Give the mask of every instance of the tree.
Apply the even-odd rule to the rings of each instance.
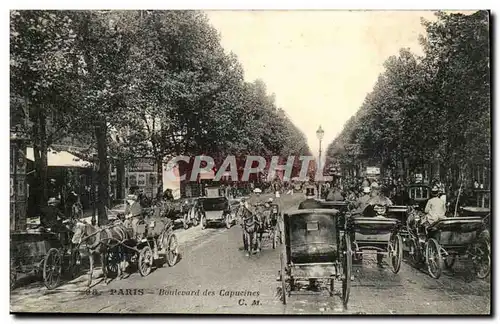
[[[11,21],[10,32],[10,45],[11,117],[15,118],[10,123],[28,125],[29,129],[24,130],[33,145],[36,175],[36,192],[37,204],[41,209],[47,202],[47,151],[49,146],[69,132],[78,122],[73,113],[77,107],[72,95],[76,89],[75,40],[76,36],[73,22],[66,11],[19,11],[13,10],[10,14]],[[24,118],[28,123],[22,122]]]

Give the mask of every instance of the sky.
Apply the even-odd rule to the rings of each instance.
[[[268,93],[275,93],[277,106],[283,108],[294,123],[306,136],[313,155],[318,156],[319,142],[315,134],[320,124],[325,131],[323,143],[323,155],[328,144],[340,133],[345,122],[359,109],[367,94],[371,92],[379,74],[383,72],[383,64],[390,56],[398,54],[400,48],[410,48],[414,53],[423,54],[417,38],[421,34],[425,34],[425,30],[421,24],[421,17],[431,21],[435,19],[433,12],[429,11],[326,11],[206,11],[212,24],[220,33],[222,45],[227,52],[234,51],[244,69],[246,81],[262,80],[266,83]]]

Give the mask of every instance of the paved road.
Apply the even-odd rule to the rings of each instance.
[[[273,250],[269,241],[260,254],[247,258],[242,250],[241,228],[235,226],[228,230],[224,228],[202,230],[198,227],[178,231],[182,257],[178,264],[171,268],[160,268],[144,278],[136,273],[121,281],[112,281],[108,286],[100,283],[92,288],[98,295],[86,295],[85,290],[85,275],[49,293],[37,283],[14,290],[11,295],[11,311],[73,312],[172,313],[306,314],[488,314],[490,310],[490,282],[472,278],[467,274],[468,263],[459,263],[455,274],[445,274],[438,280],[430,278],[427,274],[404,263],[399,274],[393,274],[388,268],[382,269],[376,267],[374,259],[365,258],[362,265],[354,265],[355,276],[348,309],[344,310],[339,296],[329,297],[326,291],[314,292],[303,291],[291,297],[287,306],[282,305],[279,299],[280,284],[276,279],[279,268],[279,249]],[[300,197],[286,197],[285,209],[296,208]],[[339,281],[335,287],[341,287]]]

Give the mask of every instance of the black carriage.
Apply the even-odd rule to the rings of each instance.
[[[339,215],[339,211],[334,209],[305,209],[285,214],[283,218],[285,244],[280,256],[281,262],[280,279],[282,287],[282,301],[285,305],[288,298],[294,290],[298,281],[314,279],[321,280],[329,280],[330,296],[333,296],[334,280],[342,280],[342,300],[345,307],[348,303],[351,281],[351,265],[352,259],[350,237],[342,235],[345,219]]]
[[[355,259],[361,259],[364,254],[377,254],[378,261],[385,256],[387,256],[393,272],[398,273],[400,269],[403,256],[403,243],[402,238],[399,232],[401,223],[396,219],[381,217],[359,217],[355,216],[347,218],[346,234],[350,237],[352,244],[353,255]]]
[[[47,289],[51,290],[57,287],[60,283],[62,276],[67,275],[70,279],[78,275],[81,263],[80,251],[71,244],[71,233],[69,230],[57,232],[46,231],[42,228],[35,230],[31,230],[11,233],[10,238],[10,288],[14,289],[19,275],[34,275],[41,278]]]
[[[483,217],[455,217],[443,219],[438,221],[429,227],[425,228],[419,225],[419,219],[415,220],[409,229],[410,233],[410,261],[415,266],[426,265],[430,276],[437,279],[441,275],[443,268],[451,269],[457,258],[467,256],[472,262],[473,268],[478,278],[483,279],[489,275],[491,264],[490,247],[488,239],[480,235],[485,230],[485,225]]]
[[[200,208],[201,216],[201,225],[203,229],[215,224],[222,224],[228,229],[236,223],[236,217],[233,208],[226,197],[204,197],[199,199]]]
[[[408,204],[415,206],[419,210],[423,211],[425,208],[427,202],[430,198],[431,189],[430,186],[423,184],[411,184],[406,187],[407,194],[409,199]]]
[[[199,202],[200,198],[196,197],[192,198],[183,198],[175,200],[162,201],[157,204],[161,209],[161,215],[166,217],[170,219],[174,222],[182,222],[183,229],[187,229],[191,226],[196,226],[199,224],[201,216],[201,208]]]

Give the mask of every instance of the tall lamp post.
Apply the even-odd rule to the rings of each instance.
[[[319,152],[318,167],[318,171],[321,172],[322,172],[321,163],[322,147],[321,147],[323,136],[324,138],[324,131],[320,125],[317,131],[316,132],[317,137],[319,141]],[[318,196],[321,197],[321,185],[320,183],[318,190]],[[323,176],[322,173],[321,176]]]

